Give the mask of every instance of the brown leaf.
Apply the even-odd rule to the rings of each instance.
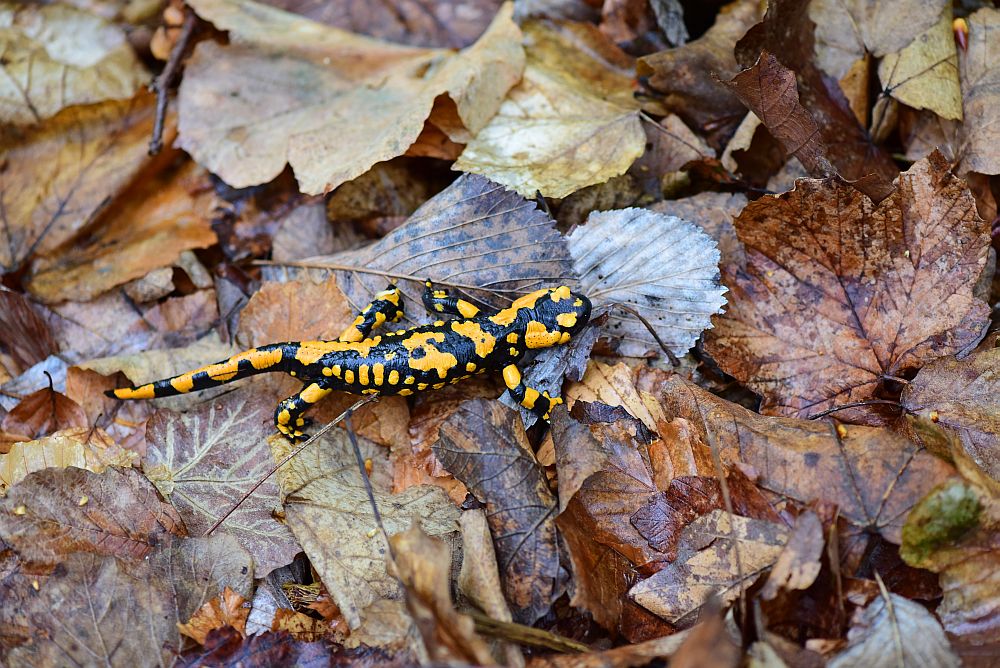
[[[502,4],[501,0],[396,0],[386,3],[370,3],[359,0],[347,2],[325,2],[321,0],[267,0],[267,4],[301,14],[311,19],[349,31],[403,44],[449,48],[462,48],[470,45],[482,34]]]
[[[253,295],[240,314],[240,325],[236,337],[239,344],[248,348],[280,341],[294,341],[316,339],[335,340],[344,329],[353,322],[355,315],[348,306],[335,277],[331,276],[320,282],[311,280],[307,277],[285,282],[265,281]]]
[[[144,560],[170,534],[182,535],[186,533],[180,518],[173,508],[159,499],[155,488],[135,469],[109,469],[100,474],[72,467],[63,469],[48,469],[32,473],[10,489],[6,497],[0,501],[0,538],[18,552],[22,560],[55,565],[62,562],[69,553],[82,551],[134,560]]]
[[[780,589],[793,590],[809,589],[819,574],[821,567],[820,561],[825,543],[822,525],[818,516],[811,511],[807,511],[797,517],[788,541],[777,560],[761,593],[762,598],[770,600],[774,598]]]
[[[145,275],[154,269],[174,265],[183,251],[214,245],[216,237],[209,224],[213,211],[218,204],[208,174],[188,161],[177,169],[169,169],[144,179],[109,206],[109,213],[95,222],[85,242],[61,248],[34,262],[26,279],[26,288],[43,301],[51,303],[68,300],[87,301],[112,288]],[[163,156],[161,160],[180,157],[177,152]]]
[[[328,260],[344,265],[361,267],[482,287],[470,293],[473,300],[498,308],[509,306],[517,294],[561,283],[573,286],[576,281],[565,239],[556,230],[553,222],[531,202],[478,175],[461,175],[453,184],[420,207],[407,222],[379,241],[362,249],[315,260]],[[373,294],[385,288],[388,279],[366,273],[338,273],[338,285],[348,297],[351,310],[357,312],[369,302]],[[435,317],[423,313],[421,298],[424,285],[407,281],[399,285],[407,305],[406,321],[413,324],[431,322]]]
[[[292,665],[300,666],[327,665],[335,656],[348,664],[360,666],[388,666],[388,656],[382,650],[365,647],[358,650],[335,650],[325,642],[305,642],[296,639],[287,632],[269,632],[244,638],[239,632],[229,626],[209,633],[203,648],[193,649],[181,656],[177,664],[181,668],[199,668],[203,666],[233,667]]]
[[[595,651],[579,654],[551,654],[532,657],[527,664],[528,668],[629,668],[649,665],[659,659],[666,659],[673,655],[689,635],[689,631],[682,632],[632,645],[626,645],[601,651]]]
[[[475,631],[475,623],[470,617],[458,613],[452,601],[450,576],[452,556],[450,547],[442,541],[429,537],[415,523],[411,528],[390,538],[395,558],[394,567],[405,588],[409,606],[432,660],[443,662],[456,661],[476,665],[496,665],[485,642]]]
[[[788,539],[789,531],[783,524],[731,515],[723,510],[714,510],[692,522],[682,531],[678,559],[631,588],[630,595],[636,602],[673,624],[687,625],[694,621],[696,613],[711,597],[718,597],[725,604],[733,601],[775,563]]]
[[[820,127],[800,102],[796,82],[795,72],[785,67],[770,53],[763,51],[754,66],[740,73],[729,82],[729,86],[746,106],[761,119],[762,123],[783,146],[786,152],[798,158],[809,174],[815,177],[828,177],[834,174],[835,170],[826,157],[827,150],[820,136]]]
[[[527,63],[520,83],[511,89],[494,117],[468,143],[453,169],[481,174],[529,198],[539,191],[544,196],[561,198],[583,188],[624,173],[645,149],[645,135],[640,125],[639,106],[633,96],[632,61],[592,25],[530,21],[524,24]]]
[[[0,171],[0,219],[4,223],[0,234],[0,266],[9,271],[16,269],[33,253],[49,251],[68,241],[129,183],[147,161],[147,149],[153,118],[153,96],[144,94],[130,100],[69,108],[37,128],[6,131],[0,138],[0,153],[7,168]]]
[[[909,411],[922,418],[953,429],[958,433],[964,450],[993,480],[1000,480],[1000,459],[996,450],[996,445],[1000,436],[1000,394],[997,390],[997,378],[1000,371],[1000,338],[992,334],[972,353],[960,360],[950,357],[943,358],[924,367],[903,391],[902,404]]]
[[[454,101],[463,126],[448,133],[454,140],[479,131],[496,111],[504,94],[519,78],[524,64],[520,32],[511,20],[511,9],[502,9],[484,35],[475,44],[460,52],[405,47],[349,33],[246,0],[192,0],[191,7],[221,30],[229,31],[233,45],[222,47],[211,41],[201,42],[188,62],[179,95],[180,146],[191,153],[198,162],[236,188],[270,182],[290,163],[303,193],[322,194],[362,174],[376,163],[402,155],[418,137],[437,97],[447,95]]]
[[[245,637],[246,633],[246,622],[250,611],[249,602],[227,586],[221,594],[205,603],[191,618],[189,622],[178,626],[178,630],[183,634],[193,639],[200,644],[204,645],[210,632],[217,629],[232,628]]]
[[[968,643],[978,645],[994,642],[1000,625],[1000,570],[997,566],[1000,555],[1000,510],[996,496],[963,481],[954,480],[935,489],[912,510],[903,529],[903,543],[900,552],[907,564],[938,573],[944,598],[936,611],[946,631]]]
[[[795,71],[801,104],[813,118],[820,130],[820,136],[827,149],[826,156],[843,178],[853,181],[867,177],[856,185],[878,202],[891,191],[891,181],[897,176],[898,170],[888,154],[874,144],[859,123],[843,94],[835,84],[829,81],[814,61],[814,26],[808,15],[809,4],[791,0],[777,0],[768,4],[767,12],[762,22],[752,28],[736,45],[736,59],[745,69],[753,66],[764,50],[773,54],[781,64]]]
[[[78,404],[61,393],[45,388],[28,395],[3,418],[2,425],[8,437],[20,441],[34,440],[65,429],[88,427],[88,422],[83,410]]]
[[[759,18],[759,4],[749,0],[729,3],[719,14],[714,25],[701,37],[680,47],[664,51],[639,59],[637,66],[637,74],[653,92],[662,97],[667,108],[682,118],[688,126],[709,137],[709,143],[718,148],[743,118],[746,109],[720,80],[732,77],[740,70],[733,55],[733,48],[737,41]]]
[[[372,612],[366,610],[381,601],[398,604],[402,596],[397,580],[387,573],[385,558],[387,547],[378,527],[346,433],[342,430],[331,430],[277,473],[284,498],[284,508],[288,525],[300,543],[352,630],[363,632]],[[399,494],[389,494],[390,482],[385,451],[362,438],[358,440],[364,458],[373,460],[373,491],[387,532],[391,535],[406,530],[413,517],[421,517],[423,530],[433,536],[452,536],[457,529],[458,511],[441,489],[429,486],[413,486]],[[276,458],[285,457],[291,447],[283,437],[274,434],[268,441]],[[402,633],[411,624],[406,620]]]
[[[669,664],[669,668],[698,668],[702,666],[711,666],[715,668],[736,668],[740,663],[740,652],[726,624],[719,614],[711,610],[706,619],[688,631],[683,643],[676,649]]]
[[[840,425],[837,429],[829,423],[762,416],[719,398],[677,377],[650,370],[640,380],[639,387],[654,394],[668,416],[687,418],[702,440],[712,439],[724,462],[736,460],[752,467],[758,475],[757,487],[809,504],[818,500],[838,504],[841,517],[860,530],[880,532],[886,539],[899,544],[901,527],[907,513],[932,487],[953,475],[953,468],[901,436],[886,429]]]
[[[1000,121],[1000,105],[997,100],[997,85],[1000,80],[1000,67],[997,67],[1000,30],[1000,9],[984,7],[968,17],[970,48],[961,59],[961,71],[964,117],[963,121],[964,139],[959,173],[970,171],[986,174],[1000,174],[1000,162],[996,150],[997,136],[996,129]]]
[[[16,375],[52,354],[59,351],[49,326],[32,307],[29,300],[18,293],[5,290],[0,292],[0,343],[16,366],[7,370]]]
[[[191,534],[202,535],[276,464],[266,444],[266,437],[273,432],[274,399],[244,387],[182,413],[162,409],[153,414],[147,425],[148,450],[143,460],[144,473],[177,510]],[[256,567],[261,576],[280,566],[290,563],[300,548],[288,528],[273,517],[273,510],[279,503],[278,483],[273,478],[264,481],[219,527],[236,538],[253,556]]]
[[[0,124],[31,125],[53,116],[67,107],[131,98],[149,77],[136,56],[123,28],[86,11],[62,4],[40,5],[11,3],[0,8],[0,49],[5,55],[0,69],[6,82],[0,95]]]
[[[763,396],[762,411],[773,414],[807,416],[838,404],[870,399],[883,389],[888,379],[902,376],[936,358],[961,350],[979,337],[987,321],[987,306],[972,294],[986,262],[988,227],[977,215],[974,200],[961,181],[952,176],[944,159],[937,153],[900,176],[895,192],[878,206],[851,187],[833,180],[800,180],[792,192],[751,202],[736,221],[737,231],[747,250],[747,268],[728,271],[724,281],[731,289],[729,310],[708,334],[707,348],[723,369]],[[838,413],[839,419],[874,420],[873,415],[858,410]]]
[[[502,583],[515,620],[530,624],[548,612],[552,602],[560,593],[560,572],[555,523],[556,499],[548,487],[547,480],[531,449],[517,413],[492,401],[476,398],[465,403],[440,428],[440,442],[433,447],[437,459],[485,505],[500,567]]]
[[[859,668],[871,666],[906,665],[931,665],[946,668],[957,668],[963,664],[950,646],[947,638],[938,621],[920,604],[895,594],[885,593],[866,607],[856,612],[848,636],[848,647],[831,659],[827,665],[831,668]]]
[[[79,427],[58,432],[39,440],[18,442],[12,445],[8,453],[0,456],[0,492],[4,493],[30,473],[48,468],[64,468],[73,467],[101,473],[109,466],[130,467],[136,458],[136,453],[118,445],[102,430],[89,427]]]

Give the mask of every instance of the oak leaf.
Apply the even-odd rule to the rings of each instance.
[[[0,123],[26,125],[38,123],[69,107],[131,98],[148,79],[148,75],[133,51],[125,31],[120,27],[94,14],[63,4],[37,5],[5,2],[0,7],[0,50],[5,54],[0,68],[4,82],[0,87]]]
[[[457,412],[441,425],[439,442],[432,448],[438,460],[485,505],[500,567],[502,583],[515,620],[531,624],[547,612],[559,592],[560,570],[555,521],[556,499],[548,487],[547,480],[531,449],[517,413],[495,402],[485,399],[476,399],[463,403]]]
[[[839,404],[870,399],[889,381],[940,357],[960,350],[977,340],[988,320],[988,307],[972,293],[986,262],[988,227],[977,215],[974,200],[962,182],[950,174],[944,157],[934,154],[899,177],[894,193],[878,205],[852,188],[835,180],[800,180],[792,192],[751,202],[734,223],[747,255],[746,269],[728,268],[724,282],[731,288],[730,309],[708,334],[707,349],[724,369],[763,396],[762,412],[804,417]],[[871,413],[840,411],[840,419],[873,420]]]
[[[639,117],[639,106],[632,94],[631,60],[592,25],[530,21],[524,25],[526,40],[526,66],[520,83],[511,89],[493,119],[475,134],[455,164],[454,169],[481,174],[528,197],[540,191],[543,196],[561,198],[581,189],[624,173],[645,149],[645,137]]]
[[[519,29],[511,22],[511,8],[502,9],[484,35],[473,45],[457,53],[446,50],[406,47],[359,36],[247,0],[192,0],[191,5],[199,15],[230,34],[232,44],[224,47],[210,41],[201,42],[188,62],[179,95],[179,144],[200,163],[234,187],[245,187],[271,181],[290,163],[303,193],[322,194],[364,173],[376,163],[402,155],[418,137],[438,96],[447,96],[454,104],[459,124],[445,132],[460,140],[479,131],[496,111],[505,93],[520,77],[524,62]]]

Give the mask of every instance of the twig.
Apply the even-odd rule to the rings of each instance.
[[[364,405],[377,400],[377,395],[369,395],[358,400],[336,418],[325,425],[301,444],[294,449],[261,478],[224,514],[205,532],[206,536],[211,534],[272,475],[320,437],[340,422],[349,418],[350,414]]]
[[[817,413],[808,416],[807,419],[812,420],[818,419],[839,411],[847,409],[872,405],[890,405],[895,406],[907,412],[910,412],[897,401],[884,399],[872,399],[863,401],[849,403],[838,405]]]
[[[607,306],[620,309],[629,313],[637,318],[646,328],[666,355],[674,367],[680,366],[680,361],[666,345],[658,335],[649,321],[636,310],[624,304],[617,302],[612,302]]]
[[[384,526],[381,514],[376,501],[371,483],[350,417],[350,408],[345,418],[345,426],[356,460],[358,467],[373,514],[377,526],[381,532],[386,543],[388,559],[395,565],[395,556],[389,536]],[[405,585],[400,578],[400,582],[405,590]]]
[[[462,611],[474,620],[476,631],[484,635],[523,645],[549,649],[566,653],[582,653],[592,651],[589,646],[566,637],[547,631],[511,622],[507,622],[494,619],[477,611]]]
[[[163,70],[154,82],[153,87],[157,95],[156,110],[154,125],[148,151],[150,155],[157,155],[163,147],[162,140],[166,113],[169,97],[169,90],[179,70],[181,61],[197,23],[197,17],[189,8],[185,8],[186,15],[180,35],[172,50],[169,58]]]

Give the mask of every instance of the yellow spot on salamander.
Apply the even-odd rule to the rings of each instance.
[[[288,425],[291,419],[291,415],[287,409],[282,409],[278,414],[276,420],[279,425]]]
[[[252,366],[257,370],[269,369],[282,361],[282,350],[279,348],[269,350],[254,349],[236,356],[230,360],[235,368],[233,369],[234,373],[238,368],[238,363],[244,355],[248,358]]]
[[[435,389],[435,390],[443,388],[445,385],[445,383],[437,383],[433,385],[433,389]]]
[[[361,364],[358,369],[358,380],[359,384],[364,385],[369,385],[369,369],[368,365]]]
[[[384,372],[385,368],[383,363],[377,363],[372,366],[373,380],[373,384],[376,386],[382,386],[384,383]]]
[[[509,350],[509,354],[512,356],[517,356],[519,353],[518,349],[514,347],[510,347]]]
[[[510,389],[514,389],[520,385],[522,378],[518,367],[512,364],[505,367],[502,372],[504,383]]]
[[[473,362],[467,362],[466,365],[466,370],[469,372],[474,372],[476,369],[476,364]]]
[[[496,343],[496,338],[491,334],[483,330],[478,322],[472,321],[452,321],[451,325],[451,329],[458,334],[467,338],[474,343],[476,355],[482,358],[486,357],[494,351]]]
[[[424,383],[419,383],[416,388],[420,391],[426,390],[428,386],[428,384]]]
[[[412,385],[415,381],[415,377],[413,376],[407,376],[404,381],[404,383],[408,385]]]
[[[578,318],[577,314],[573,313],[559,313],[556,318],[557,322],[560,326],[569,328],[575,326],[577,323]]]
[[[503,326],[507,326],[513,323],[523,309],[529,309],[534,308],[538,300],[549,294],[549,290],[543,289],[523,296],[514,301],[511,306],[490,317],[489,320],[494,323]]]
[[[324,367],[322,370],[322,374],[329,377],[333,375],[333,369],[329,367]]]
[[[306,387],[300,394],[301,399],[310,404],[316,403],[331,392],[315,383],[313,383]]]
[[[458,300],[456,305],[460,315],[464,318],[474,318],[480,313],[480,309],[469,302],[462,300]]]
[[[408,363],[411,368],[426,372],[435,371],[442,380],[446,377],[449,370],[455,367],[459,361],[451,352],[441,351],[435,346],[435,342],[440,343],[445,340],[445,334],[441,332],[422,332],[413,334],[402,341],[403,346],[409,351]],[[422,355],[415,355],[415,351],[419,349],[423,351]]]
[[[572,295],[569,287],[565,286],[559,286],[559,287],[551,291],[550,296],[553,302],[558,302],[564,299],[569,299]]]
[[[399,391],[399,395],[402,396],[408,396],[413,394],[413,390],[412,390],[408,388],[404,388]]]
[[[525,337],[525,344],[529,349],[533,349],[549,347],[561,342],[561,332],[550,332],[543,323],[536,321],[529,321],[526,328]]]
[[[173,379],[170,383],[173,388],[179,392],[184,393],[190,392],[194,386],[194,377],[192,373],[188,373]]]
[[[400,375],[397,370],[394,369],[390,371],[388,377],[388,381],[390,385],[395,385],[399,383]]]
[[[374,394],[378,394],[379,390],[374,388],[368,388],[361,391],[361,394],[365,395]]]
[[[155,397],[155,391],[152,384],[146,384],[136,388],[121,388],[114,391],[116,398],[123,399],[151,399]]]
[[[353,370],[347,369],[344,373],[343,377],[345,382],[349,384],[354,384],[354,374]]]
[[[530,410],[534,409],[536,401],[540,397],[540,393],[533,388],[527,387],[525,390],[525,394],[524,398],[521,402],[522,406]]]
[[[508,343],[517,344],[519,337],[516,332],[512,332],[507,335],[506,340]]]

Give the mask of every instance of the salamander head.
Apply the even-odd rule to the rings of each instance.
[[[590,300],[582,294],[573,292],[566,285],[547,290],[545,295],[534,304],[534,318],[528,325],[526,336],[526,344],[528,348],[539,348],[566,343],[584,327],[590,319],[592,307]]]

